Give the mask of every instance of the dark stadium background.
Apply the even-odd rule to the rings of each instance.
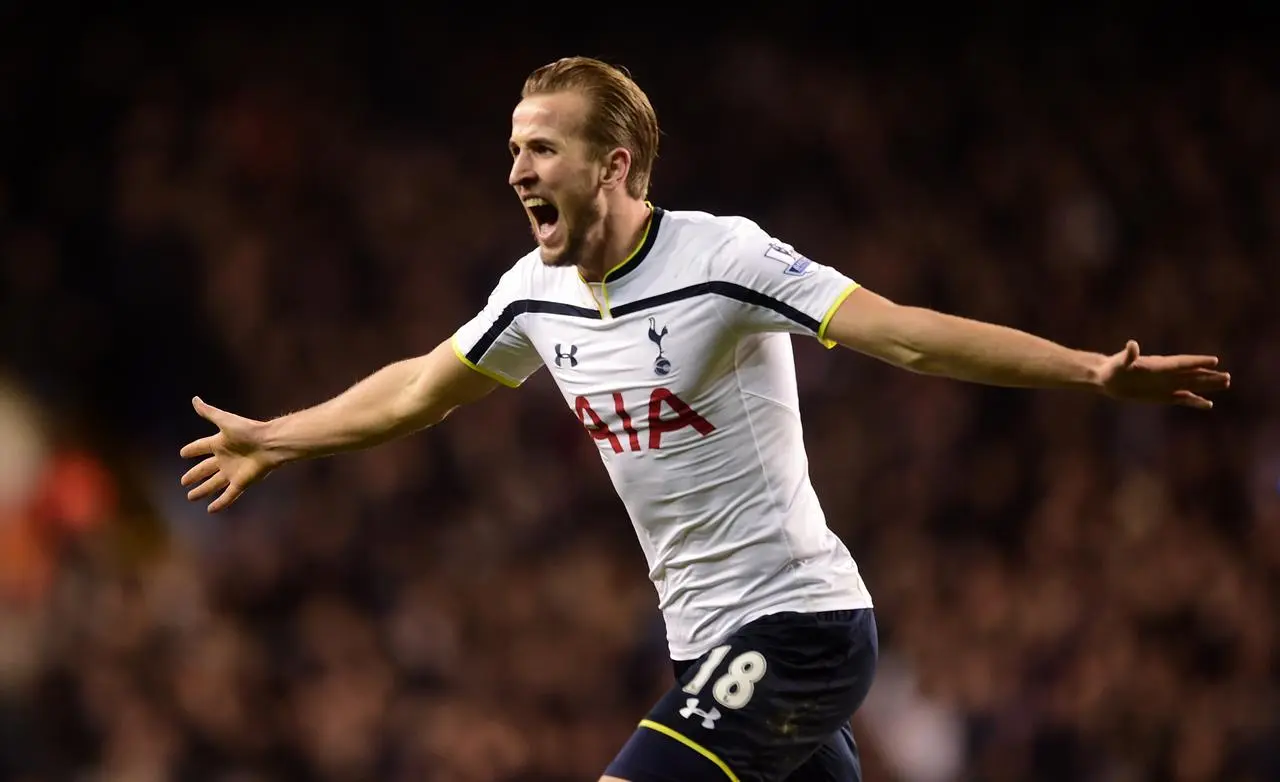
[[[697,13],[692,5],[536,6],[238,14],[203,3],[95,12],[69,4],[5,4],[0,20],[0,779],[25,782],[348,780],[549,781],[593,779],[669,680],[661,628],[634,535],[590,444],[543,372],[520,392],[501,391],[433,432],[368,453],[288,468],[216,518],[183,501],[179,445],[207,431],[188,406],[191,396],[260,418],[321,401],[385,362],[429,349],[479,306],[501,270],[529,247],[528,231],[506,185],[508,117],[525,73],[558,55],[593,54],[626,64],[652,97],[665,131],[652,197],[662,207],[748,214],[810,255],[897,299],[1026,328],[1075,346],[1109,351],[1136,337],[1148,352],[1218,352],[1235,377],[1213,414],[1125,407],[1082,396],[990,390],[916,377],[796,340],[812,472],[832,524],[856,554],[877,600],[884,652],[878,684],[856,724],[870,781],[1190,782],[1280,779],[1280,349],[1280,56],[1264,12],[1217,5],[1147,14],[1078,8],[994,13],[861,4],[836,14],[784,3]]]

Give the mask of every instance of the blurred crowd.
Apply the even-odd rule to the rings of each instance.
[[[450,48],[451,83],[418,84],[429,57],[399,41],[358,57],[342,24],[289,33],[220,26],[158,45],[109,24],[83,36],[57,64],[39,36],[0,49],[1,106],[0,161],[0,778],[17,782],[264,782],[268,780],[542,782],[594,779],[671,678],[656,602],[631,528],[591,445],[544,372],[517,391],[502,390],[433,431],[365,453],[294,466],[271,477],[223,516],[184,502],[178,447],[208,429],[188,407],[192,395],[247,416],[266,417],[322,401],[386,362],[428,350],[479,308],[499,273],[531,244],[505,180],[507,118],[525,72],[543,62]],[[725,37],[709,49],[627,59],[666,127],[651,198],[665,208],[744,213],[807,253],[894,299],[1020,327],[1077,347],[1112,352],[1134,337],[1146,352],[1218,353],[1236,383],[1211,414],[1121,406],[1093,397],[980,388],[912,375],[796,340],[812,473],[832,526],[852,548],[876,600],[884,650],[880,678],[856,724],[870,780],[1184,782],[1280,780],[1280,360],[1280,262],[1280,91],[1244,50],[1148,59],[1127,42],[1102,35],[1042,51],[982,38],[941,55],[867,58],[760,37]]]

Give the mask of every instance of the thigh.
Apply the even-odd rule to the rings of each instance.
[[[666,782],[670,779],[780,782],[821,749],[844,726],[865,697],[874,675],[877,647],[874,620],[870,609],[812,614],[777,614],[753,621],[687,667],[672,688],[650,712],[606,773],[636,782]],[[669,775],[666,769],[679,765],[683,774]]]
[[[739,779],[714,751],[694,742],[678,732],[667,730],[659,724],[644,720],[624,745],[605,772],[606,777],[622,779],[632,782],[722,782]]]
[[[834,733],[806,760],[786,777],[786,782],[861,782],[862,778],[860,760],[850,724],[847,723]]]

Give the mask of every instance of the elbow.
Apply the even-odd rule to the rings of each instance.
[[[402,413],[398,416],[399,428],[403,433],[407,434],[433,427],[444,421],[456,407],[432,403],[422,404],[406,405]]]
[[[902,334],[892,335],[883,335],[866,346],[866,352],[883,361],[898,368],[927,375],[933,362],[929,355]]]
[[[934,340],[929,339],[930,332],[938,327],[936,312],[919,308],[896,305],[893,311],[894,316],[881,330],[881,341],[884,346],[884,360],[900,368],[919,374],[938,374],[943,370],[941,357],[938,351],[928,349]]]
[[[418,372],[403,388],[397,405],[395,416],[400,428],[407,432],[416,431],[433,426],[443,421],[456,406],[449,404],[436,393],[425,380],[424,373]]]
[[[422,417],[421,426],[418,428],[426,428],[433,427],[443,422],[455,411],[462,405],[437,405],[427,409]]]
[[[839,343],[896,367],[919,373],[928,373],[934,362],[921,344],[929,327],[930,311],[899,305],[872,295],[855,310],[843,307],[838,311],[828,335]],[[850,314],[842,317],[847,310]]]
[[[939,363],[927,354],[915,348],[902,346],[895,349],[891,362],[898,367],[914,373],[926,375],[938,374],[941,370]]]
[[[923,351],[906,342],[896,339],[877,339],[873,340],[850,340],[848,344],[856,350],[897,368],[921,374],[930,374],[936,367],[936,361]]]

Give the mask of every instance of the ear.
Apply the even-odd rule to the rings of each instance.
[[[601,185],[606,188],[611,189],[625,186],[631,163],[630,151],[622,147],[618,147],[607,153],[603,160],[604,164],[601,173]]]

